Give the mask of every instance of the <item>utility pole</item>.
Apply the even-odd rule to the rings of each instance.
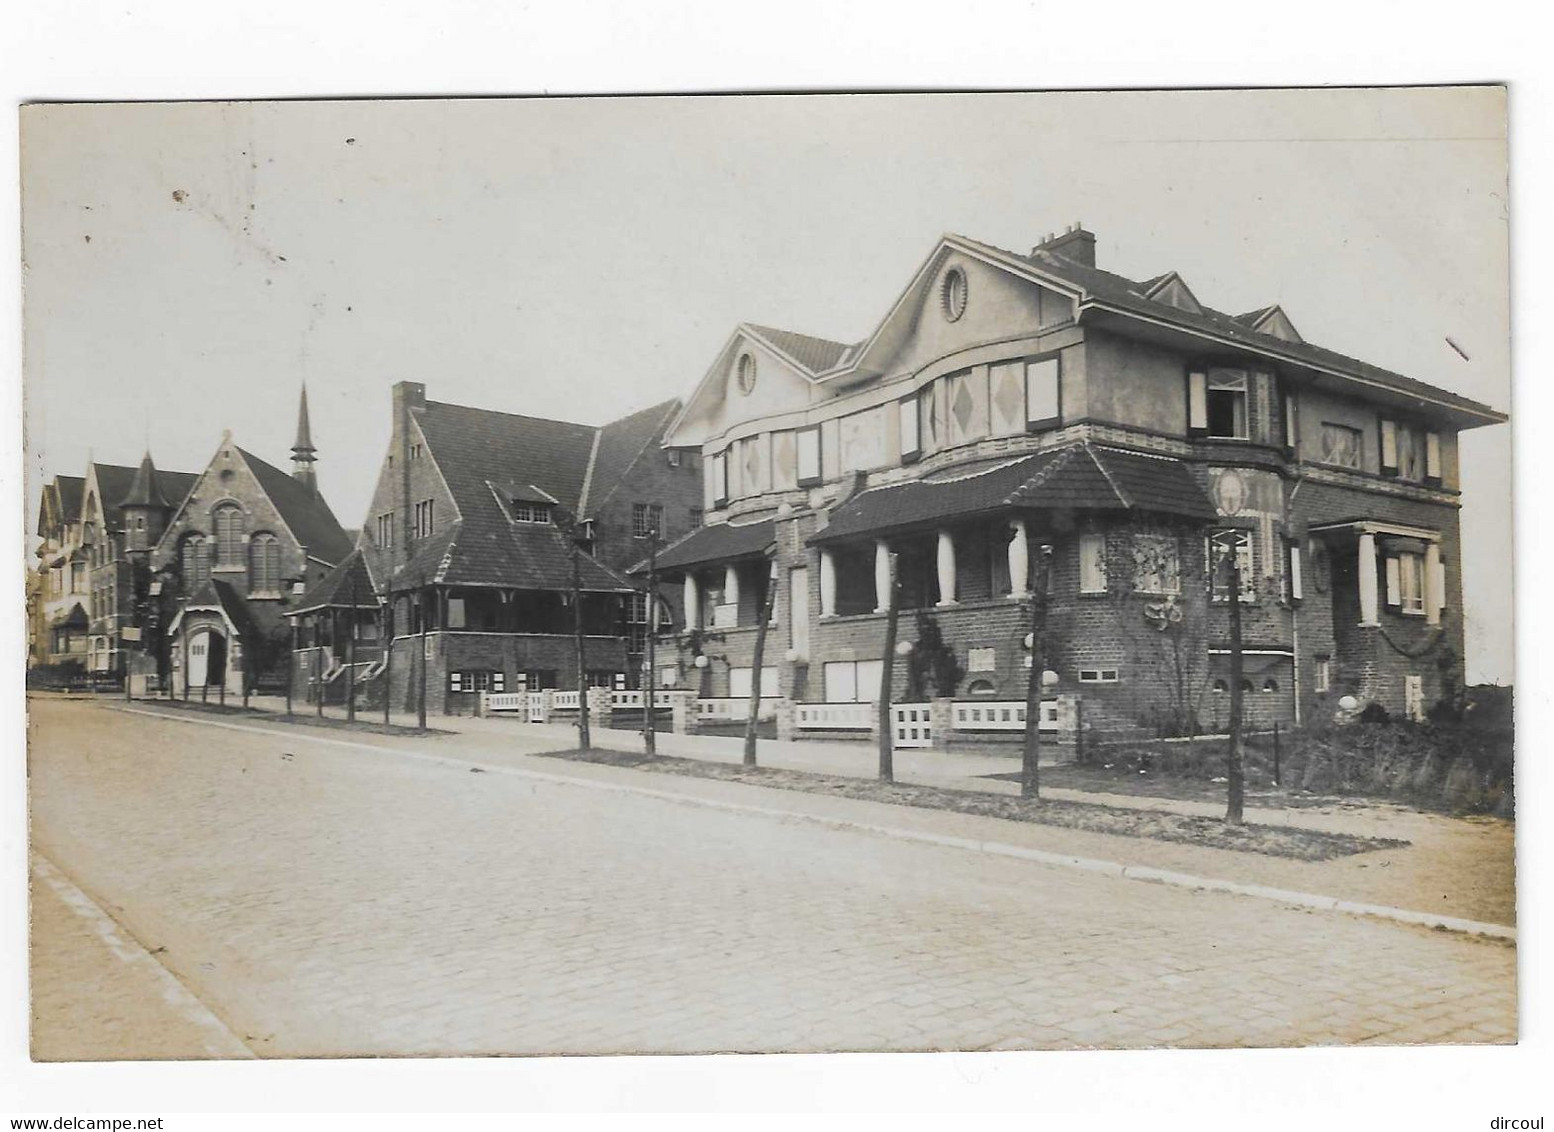
[[[752,768],[757,767],[757,731],[762,692],[761,688],[766,640],[773,610],[777,583],[774,560],[770,560],[766,588],[760,611],[753,651],[752,685],[743,751],[743,767]]]
[[[354,571],[350,573],[348,621],[349,625],[346,646],[347,721],[354,724],[356,713],[355,682],[355,644],[357,624],[357,612],[356,605],[357,595]]]
[[[573,623],[576,658],[576,677],[579,707],[579,750],[591,750],[591,739],[586,668],[585,646],[580,571],[580,549],[576,543],[575,526],[570,533],[571,575],[571,597],[574,613]]]
[[[390,726],[390,710],[392,687],[392,660],[394,643],[393,622],[393,613],[394,605],[392,591],[387,589],[389,583],[386,582],[386,599],[381,604],[382,641],[384,649],[383,687],[384,699],[383,709],[385,726]]]
[[[894,729],[892,723],[892,691],[899,616],[898,555],[894,552],[887,552],[888,571],[886,631],[881,669],[881,685],[878,700],[878,778],[885,782],[893,782]]]
[[[1030,640],[1030,670],[1027,683],[1025,728],[1021,776],[1021,798],[1039,800],[1040,725],[1045,664],[1042,647],[1047,614],[1047,592],[1052,546],[1043,544],[1039,549],[1036,566],[1032,574]]]
[[[644,750],[650,756],[656,755],[656,635],[658,624],[658,587],[656,567],[657,554],[661,539],[655,523],[647,532],[648,567],[646,587],[646,596],[648,625],[645,639]]]
[[[426,598],[426,585],[424,577],[418,594],[419,610],[419,628],[417,654],[420,678],[417,705],[418,728],[424,731],[426,727],[427,669],[426,653],[428,612]]]

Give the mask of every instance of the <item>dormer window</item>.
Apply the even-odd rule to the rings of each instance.
[[[552,505],[548,503],[514,500],[512,506],[512,514],[514,522],[547,523],[552,522]]]

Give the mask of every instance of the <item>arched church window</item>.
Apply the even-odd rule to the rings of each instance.
[[[281,552],[280,543],[276,536],[267,532],[260,532],[253,536],[249,544],[250,591],[256,593],[279,593],[281,588],[280,573]]]
[[[210,577],[210,564],[207,541],[204,535],[195,533],[184,537],[181,548],[181,565],[186,592],[190,592]]]
[[[216,566],[243,566],[243,520],[241,508],[234,504],[223,504],[215,509],[213,516],[216,546]]]

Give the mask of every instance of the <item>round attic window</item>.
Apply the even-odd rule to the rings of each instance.
[[[739,356],[736,366],[736,376],[739,389],[746,396],[752,392],[756,384],[757,370],[756,359],[750,353],[745,353]]]
[[[959,320],[964,313],[967,301],[967,281],[964,272],[958,268],[953,268],[945,274],[942,284],[941,297],[943,313],[947,320],[953,322]]]

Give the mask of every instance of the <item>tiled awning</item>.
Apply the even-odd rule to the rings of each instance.
[[[1033,455],[977,472],[908,482],[864,491],[836,508],[828,525],[808,541],[819,544],[890,531],[933,526],[965,517],[1024,509],[1151,512],[1208,520],[1217,512],[1182,460],[1084,444]]]
[[[657,569],[662,572],[672,572],[710,563],[719,563],[763,557],[775,541],[775,523],[772,519],[746,524],[720,523],[699,528],[664,549],[657,557]],[[645,573],[645,560],[630,571],[635,574]]]

